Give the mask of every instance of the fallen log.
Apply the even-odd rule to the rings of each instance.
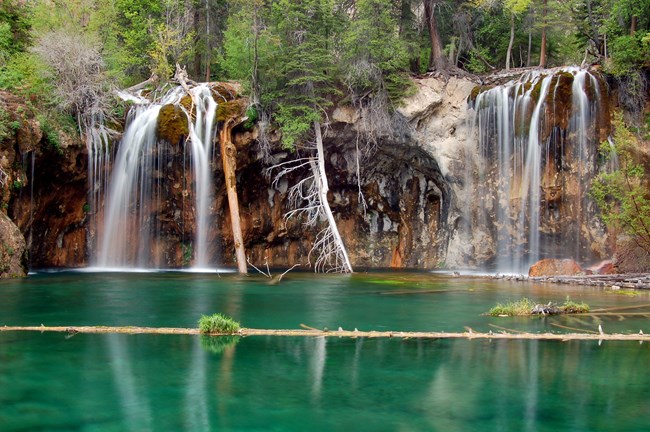
[[[356,330],[322,330],[309,327],[305,329],[256,329],[242,328],[238,333],[219,333],[209,334],[209,336],[282,336],[299,337],[380,338],[457,339],[502,339],[525,340],[557,340],[561,341],[576,340],[607,340],[630,341],[650,341],[650,336],[642,333],[634,334],[552,333],[528,333],[490,332],[486,333],[470,331],[462,332],[363,331]],[[160,334],[197,335],[202,334],[197,328],[169,328],[124,326],[120,327],[98,326],[5,326],[0,328],[0,332],[19,331],[50,332],[62,332],[70,334],[84,333],[93,334]]]

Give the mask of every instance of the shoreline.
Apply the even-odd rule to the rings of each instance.
[[[498,274],[488,277],[492,279],[521,281],[524,282],[550,283],[574,285],[597,286],[608,288],[615,290],[622,289],[629,289],[650,290],[650,273],[636,273],[634,274],[589,275],[570,275],[540,276],[532,277],[524,275],[500,275]]]

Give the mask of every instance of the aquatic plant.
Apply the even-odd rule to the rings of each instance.
[[[232,318],[220,313],[217,313],[209,316],[204,315],[198,320],[199,330],[202,334],[226,334],[235,333],[240,330],[240,326],[239,322],[233,320]]]
[[[530,315],[532,310],[536,303],[531,300],[527,298],[523,298],[523,299],[515,301],[508,302],[504,304],[499,303],[495,306],[489,310],[488,315],[495,316],[515,316]]]

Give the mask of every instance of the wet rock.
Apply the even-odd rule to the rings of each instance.
[[[576,261],[572,259],[542,259],[531,266],[528,273],[530,277],[532,277],[566,275],[574,275],[584,273],[584,271]]]

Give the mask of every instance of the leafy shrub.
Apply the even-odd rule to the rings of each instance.
[[[237,333],[240,329],[240,324],[224,314],[217,313],[209,316],[204,315],[200,318],[198,323],[200,332],[204,334],[213,334],[217,333],[228,334]]]

